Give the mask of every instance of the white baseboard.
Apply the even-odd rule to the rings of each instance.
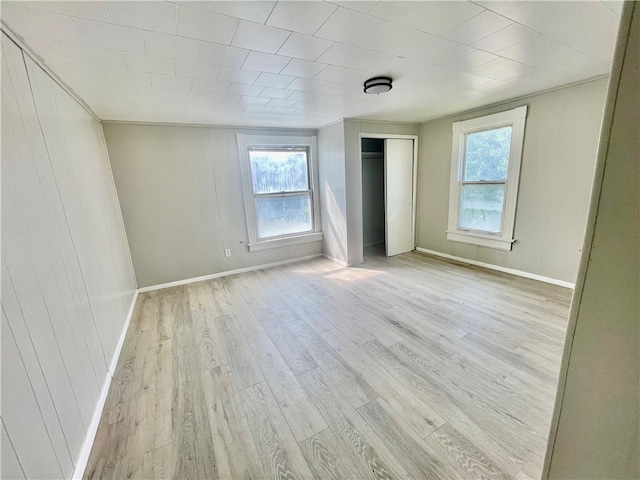
[[[95,407],[91,422],[87,431],[80,454],[77,460],[74,472],[72,478],[74,480],[81,480],[84,474],[102,415],[104,407],[111,383],[126,336],[127,331],[132,318],[138,296],[138,290],[136,290],[129,309],[125,323],[111,360],[110,366],[103,384],[99,400]]]
[[[276,262],[226,271],[208,275],[197,277],[161,284],[140,288],[138,290],[139,293],[143,293],[151,291],[174,287],[207,280],[218,278],[231,275],[253,271],[272,267],[307,260],[321,256],[323,254],[315,254]]]
[[[341,260],[335,258],[329,255],[323,253],[322,256],[327,259],[342,266],[346,267],[350,266],[347,263]]]
[[[576,286],[574,283],[530,273],[519,270],[494,265],[464,258],[451,255],[435,251],[419,247],[416,247],[416,251],[460,262],[493,270],[539,281],[572,289]]]

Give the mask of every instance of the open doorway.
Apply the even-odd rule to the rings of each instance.
[[[363,253],[392,256],[412,251],[415,246],[415,194],[416,138],[404,135],[392,136],[377,134],[361,134],[362,200],[362,237]]]
[[[385,255],[385,207],[384,184],[384,139],[374,138],[361,138],[362,154],[362,194],[363,216],[363,247],[367,253]]]

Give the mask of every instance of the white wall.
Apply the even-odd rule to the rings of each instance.
[[[2,472],[2,478],[70,478],[75,468],[133,298],[136,286],[100,124],[2,33],[2,282]]]
[[[587,237],[572,307],[562,372],[566,382],[560,382],[556,413],[560,415],[554,444],[551,436],[550,479],[640,479],[640,170],[640,9],[636,2],[628,2],[624,10],[602,137]],[[629,36],[629,21],[634,10]],[[621,70],[619,85],[616,79]]]
[[[322,251],[328,257],[342,264],[346,264],[348,260],[347,245],[347,230],[346,217],[347,213],[346,198],[345,151],[344,122],[340,121],[318,130],[319,183],[321,206],[322,227],[324,235]]]
[[[606,78],[549,92],[502,105],[422,124],[418,172],[417,246],[434,251],[522,271],[568,282],[574,282],[583,241],[591,185],[607,84]],[[515,228],[516,241],[511,252],[446,241],[453,122],[511,109],[521,105],[528,105]]]
[[[252,135],[315,135],[316,131],[302,130],[276,130],[217,128],[106,123],[103,126],[138,284],[143,287],[313,255],[321,252],[321,241],[249,253],[247,245],[248,239],[236,135],[240,133]],[[225,258],[224,249],[231,249],[231,258]]]
[[[362,167],[360,149],[361,133],[397,134],[404,135],[419,135],[420,128],[418,124],[401,124],[381,122],[368,122],[356,120],[344,120],[344,133],[345,177],[348,187],[346,191],[347,235],[348,265],[357,265],[363,263],[363,227],[362,214],[363,210],[362,199]]]

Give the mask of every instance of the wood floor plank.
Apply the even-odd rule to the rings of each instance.
[[[214,447],[209,424],[209,414],[204,394],[198,357],[193,350],[174,357],[173,377],[174,381],[174,397],[172,410],[173,416],[173,434],[172,443],[174,447],[175,460],[173,468],[173,478],[191,478],[214,479],[218,478],[218,473]]]
[[[174,457],[172,444],[167,444],[149,452],[139,457],[132,458],[129,462],[126,479],[136,480],[157,479],[168,480],[172,478]]]
[[[312,474],[272,394],[265,381],[239,392],[242,402],[266,477],[272,479],[285,479],[290,480],[306,478],[311,478]]]
[[[265,330],[280,354],[296,376],[318,366],[311,356],[301,344],[290,330],[285,323],[265,327]],[[297,317],[288,319],[290,324],[293,321],[297,321],[301,320]]]
[[[552,414],[571,291],[414,252],[389,258],[368,251],[363,266],[346,268],[322,258],[140,294],[131,320],[84,476],[91,479],[154,478],[224,479],[303,478],[455,478],[474,479],[539,478]]]
[[[473,436],[474,440],[483,450],[491,453],[493,457],[500,461],[501,468],[511,474],[517,472],[528,459],[531,454],[530,445],[530,438],[527,434],[521,438],[516,434],[505,435],[505,421],[514,429],[520,425],[507,415],[502,416],[497,413],[492,405],[475,395],[473,390],[468,391],[463,388],[459,388],[445,379],[445,370],[435,370],[429,373],[412,369],[381,344],[370,343],[363,346],[382,365],[399,378],[407,387],[425,400],[448,422],[461,431]]]
[[[248,340],[248,344],[261,369],[282,413],[287,421],[297,442],[300,442],[327,428],[326,423],[301,386],[296,377],[266,334],[252,336]]]
[[[288,324],[288,327],[294,334],[304,347],[311,355],[315,361],[327,374],[333,383],[338,387],[353,406],[358,407],[378,397],[378,395],[375,390],[354,371],[334,350],[329,347],[321,337],[316,334],[305,322],[299,321]]]
[[[338,440],[331,430],[327,428],[328,429],[324,430],[300,443],[300,447],[305,458],[316,480],[322,480],[326,479],[335,480],[348,479],[359,480],[361,475],[344,451]]]
[[[429,479],[438,480],[444,478],[450,479],[458,478],[457,472],[427,446],[423,438],[419,436],[402,420],[392,410],[382,399],[377,399],[357,409],[359,413],[378,435],[413,478]]]
[[[224,335],[224,346],[227,358],[230,365],[234,383],[238,391],[265,380],[264,376],[252,355],[246,343],[245,338],[236,321],[235,315],[226,315],[215,319],[218,331]]]
[[[450,459],[458,463],[470,478],[487,479],[506,479],[511,476],[500,469],[488,455],[482,451],[474,444],[448,424],[445,424],[432,434],[429,439],[439,443],[443,448]]]
[[[225,365],[228,363],[222,343],[222,339],[216,325],[215,319],[220,316],[220,309],[218,308],[207,282],[199,282],[192,285],[188,288],[188,294],[193,324],[194,342],[200,354],[200,362],[202,370],[207,370]]]
[[[240,398],[233,384],[231,372],[227,364],[202,373],[203,386],[205,399],[209,413],[209,422],[214,448],[217,454],[218,469],[221,479],[259,479],[265,477],[255,444],[244,413]]]
[[[362,478],[368,478],[373,480],[388,479],[409,478],[409,475],[397,459],[389,452],[387,448],[339,391],[335,389],[319,367],[298,377],[303,386],[318,408],[338,440],[342,448],[347,452]]]
[[[360,346],[346,340],[336,331],[323,332],[322,336],[332,345],[343,360],[349,364],[354,371],[358,371],[368,384],[373,386],[376,392],[381,397],[395,410],[396,414],[404,418],[420,436],[424,437],[430,434],[441,425],[445,423],[444,419],[426,402],[400,382],[372,357]]]

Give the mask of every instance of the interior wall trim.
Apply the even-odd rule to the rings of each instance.
[[[416,247],[416,251],[423,253],[448,259],[480,267],[502,272],[555,285],[571,289],[574,289],[575,284],[561,280],[543,276],[519,270],[490,264],[478,261],[455,256],[419,247]]]
[[[72,478],[74,480],[82,480],[96,436],[110,387],[117,365],[120,355],[133,314],[138,296],[138,290],[135,290],[124,326],[114,352],[106,377],[104,381],[99,399],[95,407],[91,422],[87,430],[84,442],[79,456],[76,461],[75,468]]]
[[[220,272],[203,276],[197,277],[161,284],[139,288],[137,293],[142,293],[194,283],[241,273],[264,269],[272,267],[286,264],[299,262],[319,257],[323,254],[314,254],[311,255],[284,260],[276,262],[237,269]]]

